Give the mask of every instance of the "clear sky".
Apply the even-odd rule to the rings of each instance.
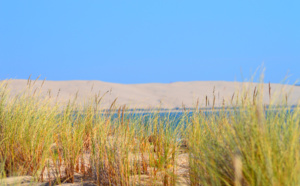
[[[264,81],[278,83],[288,74],[292,76],[288,79],[292,83],[300,78],[300,1],[252,0],[213,0],[209,1],[193,0],[78,0],[54,0],[48,1],[34,0],[0,0],[0,79],[10,78],[25,79],[31,74],[34,79],[39,75],[50,80],[97,80],[120,83],[147,83],[154,82],[167,83],[179,81],[203,81],[210,80],[241,81],[251,75],[263,62],[266,69]]]

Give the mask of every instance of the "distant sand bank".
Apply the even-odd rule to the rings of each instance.
[[[34,83],[33,89],[40,88],[42,84],[41,92],[42,96],[46,97],[49,96],[55,100],[65,102],[75,97],[75,95],[78,91],[77,98],[78,102],[82,103],[96,94],[102,95],[106,93],[101,104],[104,109],[109,107],[113,101],[117,98],[117,105],[122,105],[126,104],[128,108],[139,108],[143,109],[159,107],[162,108],[171,109],[182,108],[183,104],[185,107],[192,108],[194,107],[199,99],[199,107],[205,107],[207,103],[206,96],[210,107],[212,106],[215,97],[215,107],[220,107],[224,103],[222,102],[229,103],[234,93],[236,97],[246,90],[250,92],[254,91],[255,86],[260,86],[256,83],[243,83],[235,82],[213,81],[178,82],[166,84],[157,83],[141,84],[124,84],[110,83],[99,81],[45,81],[42,86],[43,81],[39,80]],[[296,105],[300,99],[300,86],[285,85],[279,84],[271,84],[271,93],[272,99],[285,99],[286,95],[288,95],[288,105]],[[27,80],[9,80],[8,88],[11,90],[11,94],[15,95],[23,90],[27,88]],[[263,99],[265,104],[269,104],[269,84],[263,84],[264,95]],[[239,92],[239,94],[234,92]]]

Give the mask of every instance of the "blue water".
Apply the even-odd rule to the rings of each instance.
[[[174,128],[174,130],[178,126],[185,128],[187,125],[191,123],[192,117],[193,116],[195,112],[191,111],[189,112],[156,112],[158,113],[152,112],[146,112],[134,113],[126,112],[122,115],[123,114],[118,115],[118,113],[110,114],[101,114],[101,116],[109,118],[113,123],[120,124],[123,120],[125,124],[126,123],[131,123],[127,121],[130,120],[136,122],[130,124],[136,125],[134,124],[139,121],[139,125],[143,125],[146,127],[150,127],[155,123],[170,128]],[[230,110],[223,112],[207,110],[201,112],[203,118],[204,117],[217,117],[221,114],[225,115],[234,114],[238,117],[239,115],[239,111],[237,110]],[[274,114],[275,114],[279,111],[273,110],[267,110],[265,114],[265,115]],[[71,119],[74,121],[81,116],[77,114],[74,114],[74,118]],[[286,112],[293,112],[294,107],[293,106],[290,110]],[[280,114],[284,114],[281,111]],[[80,117],[84,118],[84,116]]]

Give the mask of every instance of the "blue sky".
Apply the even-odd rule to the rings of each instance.
[[[265,81],[279,83],[289,74],[289,82],[292,83],[300,78],[300,1],[278,1],[238,0],[234,1],[166,0],[128,0],[124,1],[102,0],[53,0],[49,1],[15,0],[0,0],[0,79],[10,78],[25,79],[31,74],[33,78],[40,76],[49,80],[97,80],[120,83],[147,83],[154,82],[167,83],[179,81],[204,81],[209,80],[242,81],[254,73],[257,68],[263,64],[266,69],[265,76]]]

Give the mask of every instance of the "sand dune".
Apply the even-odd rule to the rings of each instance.
[[[110,83],[99,81],[45,81],[41,89],[40,89],[42,96],[46,97],[50,95],[52,99],[56,99],[62,102],[65,102],[74,97],[78,90],[78,102],[82,103],[96,94],[100,93],[102,95],[107,92],[101,104],[103,108],[108,108],[115,98],[117,98],[117,104],[120,105],[126,104],[130,108],[145,108],[161,106],[163,108],[181,108],[183,103],[187,107],[194,107],[199,98],[199,106],[204,107],[206,103],[206,96],[207,96],[211,107],[213,102],[213,90],[215,89],[215,106],[221,106],[224,98],[226,103],[230,102],[232,96],[234,92],[240,91],[239,95],[241,95],[242,90],[248,90],[252,92],[255,86],[260,86],[256,83],[242,83],[236,82],[212,81],[177,82],[166,84],[157,83],[141,84],[124,84]],[[289,95],[288,100],[288,105],[294,105],[298,103],[300,99],[300,87],[298,86],[275,84],[271,84],[272,99],[278,98],[281,99],[285,99],[285,94]],[[13,96],[18,93],[27,88],[27,80],[9,80],[9,84],[8,86]],[[268,84],[263,84],[264,88],[264,101],[267,105],[269,102],[269,89]],[[37,80],[32,88],[34,89],[41,87],[43,81]],[[281,91],[281,95],[277,94]]]

